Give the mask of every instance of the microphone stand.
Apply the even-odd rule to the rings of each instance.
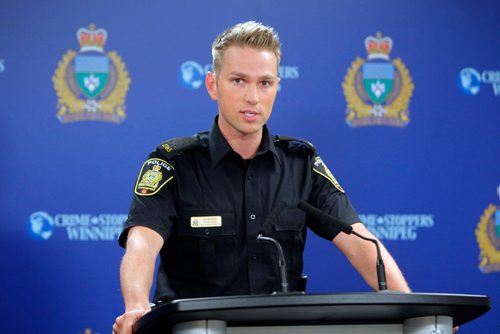
[[[382,291],[387,290],[387,283],[385,273],[385,267],[382,258],[379,245],[377,241],[377,240],[370,238],[365,237],[358,233],[353,230],[352,231],[351,233],[364,240],[373,242],[375,244],[377,253],[377,259],[376,266],[379,291]]]
[[[343,232],[347,234],[353,234],[362,239],[368,241],[372,242],[376,245],[377,257],[376,268],[379,291],[387,290],[387,284],[385,272],[385,267],[382,258],[378,241],[375,239],[366,237],[361,235],[353,230],[352,226],[348,225],[337,219],[328,215],[317,208],[311,205],[305,201],[299,201],[298,207],[305,212],[315,218],[321,221],[326,221],[330,222],[339,228]]]
[[[280,274],[282,291],[279,293],[284,293],[284,294],[288,293],[288,284],[287,277],[286,262],[284,257],[283,250],[279,242],[273,238],[264,236],[261,232],[257,237],[257,240],[262,240],[266,241],[271,242],[275,245],[278,251],[278,265],[280,269]]]

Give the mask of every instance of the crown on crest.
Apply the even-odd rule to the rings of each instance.
[[[376,37],[372,36],[368,36],[365,40],[365,47],[367,51],[369,60],[374,59],[380,59],[389,60],[389,55],[392,49],[393,42],[391,38],[387,36],[383,38],[381,32],[377,32]]]
[[[90,24],[89,29],[85,28],[80,28],[77,32],[77,38],[80,44],[80,52],[90,51],[94,51],[103,52],[104,50],[104,46],[106,42],[107,38],[107,31],[101,28],[96,30],[94,24]]]

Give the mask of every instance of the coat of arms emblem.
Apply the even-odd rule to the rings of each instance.
[[[107,32],[103,29],[96,29],[92,23],[88,28],[82,28],[77,31],[77,38],[80,44],[80,51],[68,50],[60,62],[53,77],[54,87],[58,95],[57,118],[63,123],[82,121],[104,121],[116,123],[122,123],[126,117],[125,108],[125,98],[131,81],[124,64],[119,55],[114,51],[104,53],[104,46],[107,40]]]
[[[398,58],[391,60],[389,56],[393,45],[391,37],[385,37],[379,32],[375,36],[370,36],[365,39],[365,47],[368,54],[367,59],[357,57],[350,67],[342,85],[347,104],[346,121],[349,126],[354,127],[372,125],[382,125],[398,127],[405,127],[410,121],[408,107],[414,88],[409,72],[404,63]]]
[[[491,203],[484,211],[479,223],[475,231],[477,241],[480,249],[479,264],[479,268],[483,273],[500,272],[500,206],[496,206]],[[497,190],[498,195],[500,199],[500,185]]]

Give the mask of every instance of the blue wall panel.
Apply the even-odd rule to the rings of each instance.
[[[312,141],[373,232],[379,233],[416,292],[483,294],[491,296],[494,308],[486,315],[461,327],[460,333],[500,333],[499,311],[500,231],[495,231],[495,224],[500,227],[500,200],[496,190],[500,183],[500,3],[496,1],[289,1],[144,1],[5,1],[0,1],[0,139],[2,200],[0,204],[0,264],[2,268],[0,308],[7,316],[1,330],[6,333],[106,333],[123,308],[119,286],[119,264],[124,251],[117,246],[116,235],[128,210],[135,178],[148,152],[165,139],[192,134],[209,127],[217,110],[202,86],[192,89],[193,81],[180,81],[180,67],[189,60],[200,66],[193,79],[200,78],[211,60],[210,43],[221,30],[240,21],[257,20],[276,28],[283,42],[282,83],[270,124],[272,132],[302,137]],[[56,116],[58,101],[53,79],[68,51],[80,52],[76,31],[92,24],[108,33],[103,55],[115,50],[131,81],[124,97],[126,119],[119,124],[99,121],[60,122]],[[393,40],[390,62],[400,58],[414,86],[409,103],[409,123],[404,127],[370,125],[351,128],[346,122],[347,98],[342,87],[357,56],[368,63],[364,39],[379,32]],[[310,292],[369,291],[368,287],[334,247],[310,233],[305,256]],[[459,73],[470,67],[480,76],[467,90],[459,85]],[[491,264],[480,271],[480,245],[487,245]],[[481,225],[493,229],[488,233],[480,230]]]

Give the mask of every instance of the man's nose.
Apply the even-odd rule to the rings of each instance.
[[[255,104],[259,103],[259,97],[258,90],[256,86],[257,85],[248,85],[248,88],[246,94],[246,102],[250,104]]]

